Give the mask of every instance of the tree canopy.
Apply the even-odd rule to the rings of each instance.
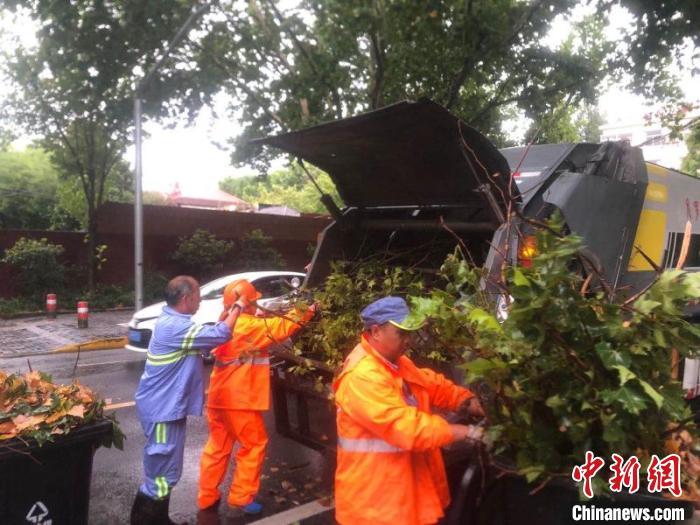
[[[17,46],[6,55],[6,74],[16,86],[10,101],[11,116],[26,132],[38,135],[63,177],[74,179],[84,198],[90,257],[88,281],[93,290],[96,267],[97,237],[95,211],[105,199],[110,187],[107,181],[110,176],[118,180],[123,174],[123,156],[130,137],[133,122],[132,105],[135,83],[158,59],[164,46],[190,13],[191,3],[183,0],[163,0],[156,2],[143,2],[139,0],[58,2],[47,0],[9,0],[5,6],[28,13],[39,27],[36,47]],[[182,106],[194,111],[202,101],[202,90],[193,90],[195,67],[188,67],[184,60],[175,60],[165,66],[150,88],[143,92],[145,114],[157,118],[167,117],[170,112],[179,113]]]
[[[40,149],[29,148],[23,151],[16,151],[12,150],[0,151],[0,226],[5,228],[24,229],[49,229],[52,225],[52,215],[58,204],[57,191],[59,183],[58,172],[51,162],[48,154]]]
[[[338,0],[301,0],[286,10],[273,0],[251,0],[245,10],[239,2],[221,2],[221,16],[209,18],[204,38],[192,45],[203,75],[218,82],[232,97],[232,112],[240,117],[244,129],[233,139],[233,161],[242,164],[274,154],[248,145],[249,139],[356,114],[405,99],[428,97],[444,105],[500,145],[507,143],[503,122],[516,115],[529,116],[543,135],[558,138],[581,118],[576,109],[596,101],[600,89],[609,81],[622,81],[641,94],[666,100],[680,97],[670,66],[687,44],[698,45],[697,3],[692,0],[659,3],[648,0],[600,0],[588,4],[591,13],[572,26],[570,36],[559,46],[548,45],[546,37],[556,19],[569,16],[583,4],[577,0],[535,0],[527,2],[512,0],[431,0],[423,2],[376,0],[349,2]],[[605,30],[611,16],[622,8],[629,12],[633,24],[612,38]]]
[[[294,166],[274,171],[265,177],[252,176],[238,177],[230,177],[220,182],[221,189],[244,200],[255,204],[286,205],[300,212],[328,214],[328,212],[319,199],[320,195],[318,191],[298,166]],[[307,166],[310,172],[323,191],[331,195],[337,204],[341,204],[342,202],[332,181],[328,175],[312,166]]]
[[[690,47],[696,55],[700,38],[700,9],[696,0],[594,0],[585,4],[579,0],[357,0],[301,0],[283,4],[274,0],[219,0],[165,63],[149,89],[143,92],[145,115],[159,121],[182,115],[191,117],[218,92],[229,94],[231,113],[243,126],[231,139],[232,161],[267,168],[275,152],[249,146],[249,139],[356,114],[405,99],[428,97],[445,106],[500,145],[506,145],[508,119],[524,115],[534,122],[526,137],[530,138],[539,130],[539,141],[569,139],[573,133],[594,136],[584,108],[594,104],[605,81],[623,81],[643,95],[674,101],[679,95],[670,66]],[[192,2],[181,0],[139,0],[56,2],[48,0],[7,0],[4,6],[29,13],[39,26],[37,48],[16,47],[9,53],[7,70],[16,87],[10,116],[28,132],[40,135],[62,172],[77,179],[84,194],[88,218],[106,195],[105,182],[129,142],[132,123],[131,106],[135,83],[161,56],[165,46],[192,10]],[[574,20],[567,38],[558,45],[548,41],[549,30],[563,17]],[[621,9],[628,11],[632,23],[612,37],[606,28],[612,15]],[[575,14],[586,9],[584,18]]]
[[[684,172],[696,177],[700,177],[700,122],[698,122],[691,130],[686,140],[686,142],[688,149],[688,153],[684,159],[681,168]]]

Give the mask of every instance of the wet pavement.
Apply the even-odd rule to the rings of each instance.
[[[56,354],[47,353],[60,336],[74,343],[101,337],[122,336],[127,329],[117,325],[130,319],[130,312],[109,312],[91,316],[89,330],[78,330],[73,316],[50,321],[40,318],[0,322],[0,368],[10,372],[25,372],[30,368],[51,374],[56,383],[67,383],[75,379],[95,390],[107,401],[109,413],[115,413],[126,438],[123,450],[99,448],[94,457],[90,496],[89,523],[97,525],[128,524],[131,504],[142,477],[142,450],[144,439],[134,406],[133,397],[144,366],[144,354],[118,349],[78,353]],[[265,419],[270,438],[259,497],[264,506],[263,514],[254,517],[246,516],[223,503],[217,512],[198,513],[196,503],[200,456],[208,434],[206,419],[199,417],[188,418],[185,460],[182,479],[174,489],[171,498],[171,517],[179,523],[207,525],[237,525],[241,524],[276,525],[295,523],[302,525],[329,525],[335,523],[329,497],[332,487],[332,470],[322,454],[281,436],[275,432],[273,412],[269,410]],[[222,489],[227,491],[233,468],[232,464]],[[696,516],[690,523],[697,525],[700,521]]]
[[[91,341],[97,339],[119,337],[126,335],[127,330],[125,326],[119,326],[130,321],[133,311],[125,311],[95,312],[90,314],[88,328],[81,329],[77,328],[77,314],[59,314],[56,319],[48,319],[44,316],[7,320],[0,320],[0,357],[8,357],[20,355],[30,355],[46,353],[66,345]]]
[[[17,358],[0,357],[0,368],[12,372],[26,372],[29,367],[51,374],[55,382],[68,383],[74,378],[98,392],[113,409],[127,438],[123,450],[99,448],[94,456],[90,502],[90,523],[98,525],[127,524],[132,501],[142,476],[141,456],[144,439],[133,403],[133,395],[144,367],[144,355],[121,349],[71,354],[48,354]],[[326,511],[327,497],[333,482],[321,454],[275,433],[273,413],[269,410],[265,418],[270,439],[259,498],[264,506],[263,514],[253,517],[245,516],[238,510],[229,509],[224,502],[217,513],[197,516],[196,500],[200,455],[207,438],[207,421],[201,417],[190,417],[188,421],[185,460],[182,479],[173,491],[171,499],[171,515],[176,521],[191,524],[221,524],[234,525],[254,522],[268,518],[263,524],[301,523],[319,525],[334,523],[331,511]],[[314,513],[311,517],[304,519],[281,513],[295,509]],[[223,488],[227,491],[232,471],[231,467]]]

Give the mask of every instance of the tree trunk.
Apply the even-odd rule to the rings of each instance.
[[[96,286],[97,263],[96,254],[96,249],[98,245],[96,213],[93,205],[88,205],[88,221],[87,266],[88,288],[90,295],[94,294]]]

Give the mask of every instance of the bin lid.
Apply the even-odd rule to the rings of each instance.
[[[490,185],[497,202],[505,207],[501,195],[519,195],[514,183],[509,194],[510,173],[507,161],[490,141],[479,132],[465,124],[443,107],[426,98],[415,102],[402,102],[356,116],[274,136],[253,140],[252,144],[269,145],[283,150],[319,167],[330,175],[346,205],[356,207],[449,205],[484,204],[484,199],[475,190],[483,184]]]

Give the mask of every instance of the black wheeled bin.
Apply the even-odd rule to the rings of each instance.
[[[54,442],[47,442],[41,447],[34,442],[25,442],[15,439],[0,443],[0,523],[7,525],[31,524],[36,525],[80,525],[88,523],[91,475],[94,452],[113,431],[112,422],[107,419],[85,425],[73,430],[65,436],[57,436]]]
[[[336,443],[336,411],[334,403],[330,397],[333,374],[330,370],[314,370],[310,377],[296,375],[290,369],[296,363],[278,358],[271,368],[271,388],[276,428],[278,433],[321,452],[335,451]],[[321,391],[316,390],[313,376],[320,375],[323,379]]]

